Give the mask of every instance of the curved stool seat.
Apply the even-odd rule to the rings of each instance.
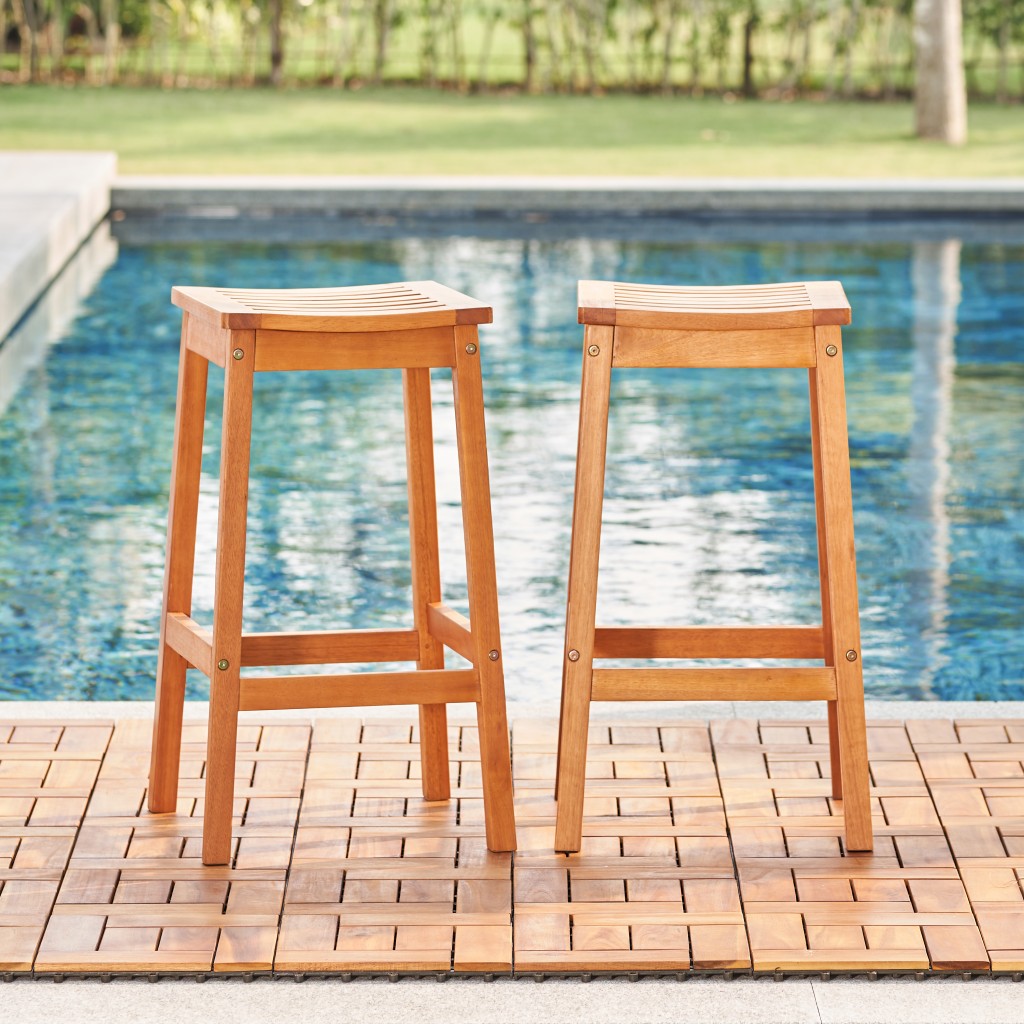
[[[591,701],[680,700],[826,700],[828,706],[833,799],[842,801],[847,851],[870,851],[873,845],[864,710],[848,445],[840,326],[850,323],[850,308],[839,282],[791,283],[744,287],[675,287],[586,280],[579,285],[579,319],[584,327],[582,388],[568,594],[559,739],[555,849],[576,852],[581,844],[589,714]],[[822,618],[821,624],[777,627],[598,627],[595,623],[611,370],[632,367],[803,367],[808,369]],[[774,659],[818,661],[817,668],[594,668],[595,660],[608,659]]]
[[[237,723],[240,710],[419,704],[423,796],[430,801],[450,798],[446,703],[473,702],[477,705],[487,845],[496,852],[515,849],[510,757],[501,653],[477,324],[491,321],[491,308],[434,282],[403,282],[354,288],[272,290],[178,287],[171,299],[184,310],[170,497],[168,537],[148,806],[155,813],[176,808],[186,668],[195,667],[211,678],[202,854],[205,865],[231,862]],[[242,617],[253,376],[256,371],[402,368],[412,562],[413,624],[409,629],[243,634]],[[470,615],[468,619],[441,602],[429,370],[435,366],[452,369]],[[192,619],[192,588],[208,365],[212,362],[225,370],[213,631]],[[244,677],[243,667],[416,661],[415,671]],[[449,671],[445,666],[445,647],[468,659],[470,668]]]

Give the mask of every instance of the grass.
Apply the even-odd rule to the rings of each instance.
[[[463,96],[409,89],[274,91],[264,89],[227,91],[177,91],[10,86],[0,89],[0,149],[116,150],[122,173],[213,174],[463,174],[862,177],[1024,176],[1024,121],[1020,108],[985,105],[971,107],[969,145],[957,149],[912,138],[912,108],[906,103],[779,102],[627,96]]]

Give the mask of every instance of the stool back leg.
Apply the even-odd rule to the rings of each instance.
[[[475,665],[480,677],[480,701],[477,707],[487,844],[490,851],[501,852],[514,850],[516,846],[509,739],[501,651],[485,431],[483,395],[477,330],[475,326],[455,327],[455,362],[453,380],[463,518],[466,552],[468,596]]]
[[[822,488],[822,461],[821,442],[818,418],[815,412],[818,405],[816,371],[813,367],[809,369],[809,396],[815,505],[817,530],[817,541],[823,633],[826,665],[834,666],[834,654],[832,644],[831,619],[826,533],[827,529]],[[837,701],[827,701],[832,795],[834,799],[842,799],[842,779],[840,759]]]
[[[186,669],[186,661],[166,644],[166,620],[170,613],[191,614],[197,517],[208,370],[207,360],[187,347],[188,313],[183,318],[170,489],[164,587],[160,626],[153,738],[148,793],[148,810],[157,813],[174,811],[176,807]]]
[[[403,369],[403,380],[414,625],[419,634],[418,670],[444,669],[444,646],[428,631],[427,604],[441,600],[430,383],[430,371],[426,368]],[[446,800],[450,798],[450,775],[447,728],[447,709],[445,704],[419,705],[419,731],[423,797],[427,800]]]
[[[557,808],[555,850],[575,853],[581,846],[586,762],[593,669],[593,650],[606,454],[613,343],[613,327],[586,326],[584,333],[583,369],[568,592],[556,787]],[[576,652],[575,660],[569,660],[569,651]]]
[[[228,358],[225,370],[224,401],[220,471],[219,515],[215,583],[212,668],[207,750],[202,860],[207,865],[230,863],[231,851],[240,667],[253,376],[255,357],[255,332],[232,332],[231,348],[243,351],[242,359]],[[226,661],[225,670],[218,666]]]
[[[837,692],[836,716],[847,851],[870,851],[873,847],[868,763],[866,743],[863,686],[847,424],[840,328],[831,326],[815,327],[816,363],[811,415],[816,419],[821,456],[820,469],[825,538],[826,570],[832,663],[835,667]],[[836,355],[827,355],[826,346],[835,346]]]

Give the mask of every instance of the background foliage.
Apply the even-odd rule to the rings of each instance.
[[[599,92],[617,90],[758,95],[893,96],[909,94],[912,83],[912,0],[0,0],[0,71],[5,81],[116,83],[198,87],[268,82],[280,85],[328,84],[341,88],[396,82],[471,91],[511,89],[542,93]],[[1006,101],[1024,97],[1024,0],[963,0],[966,67],[971,94]]]

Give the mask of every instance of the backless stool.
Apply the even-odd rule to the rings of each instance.
[[[500,637],[477,324],[491,322],[491,308],[434,282],[308,290],[237,290],[213,288],[174,288],[171,300],[184,310],[170,496],[168,538],[148,806],[153,813],[175,811],[186,667],[193,666],[211,678],[202,856],[204,864],[230,863],[238,712],[251,710],[419,704],[423,796],[430,801],[450,798],[446,703],[477,703],[487,846],[497,852],[516,848]],[[253,376],[255,371],[402,368],[411,542],[413,625],[412,629],[242,634],[242,615]],[[452,368],[470,619],[441,604],[431,411],[430,368]],[[213,633],[190,617],[208,363],[225,368]],[[248,678],[239,675],[246,666],[416,661],[416,671]],[[472,666],[462,670],[445,670],[444,647],[460,653]]]
[[[579,285],[579,322],[585,325],[581,405],[569,577],[558,761],[555,849],[566,853],[580,850],[590,701],[673,700],[827,700],[833,798],[842,799],[847,851],[870,851],[872,843],[850,478],[840,326],[850,322],[850,307],[838,281],[741,287],[669,287],[586,281]],[[595,628],[610,383],[612,367],[808,367],[822,618],[821,626],[685,628]],[[593,669],[595,658],[815,659],[824,663],[818,668]]]

